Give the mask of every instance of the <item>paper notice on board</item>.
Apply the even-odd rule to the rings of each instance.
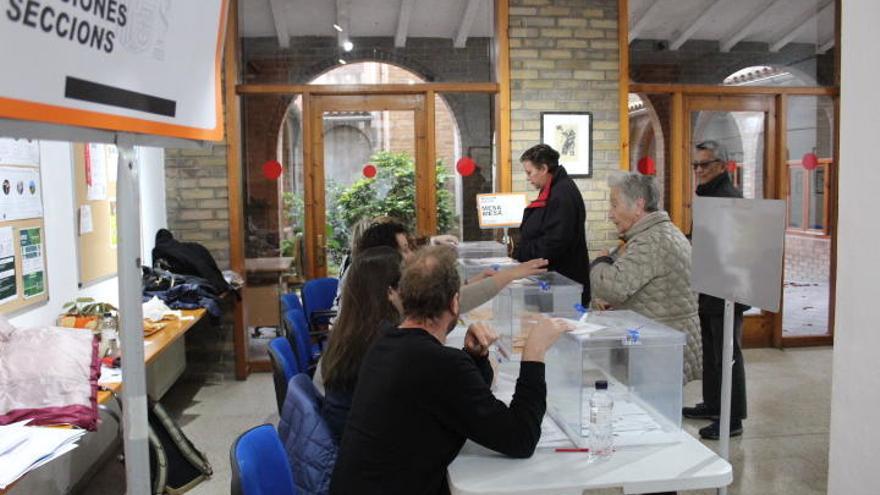
[[[106,165],[108,181],[110,183],[117,183],[118,167],[118,148],[114,145],[105,145],[106,155]]]
[[[117,216],[117,203],[114,201],[110,201],[110,243],[113,248],[116,248],[118,244]]]
[[[19,230],[22,261],[22,275],[24,294],[25,299],[30,298],[43,294],[46,290],[45,281],[45,269],[41,231],[41,227],[34,227]]]
[[[7,165],[24,165],[39,166],[39,141],[35,140],[22,139],[0,138],[0,164]]]
[[[17,291],[15,269],[15,255],[13,233],[13,227],[2,227],[0,230],[0,304],[13,300],[17,297]]]
[[[41,193],[40,173],[38,168],[0,167],[0,220],[9,221],[36,218],[41,218],[43,215]]]
[[[92,201],[96,201],[105,200],[107,196],[107,165],[106,146],[102,144],[89,144],[86,167],[90,171],[87,175],[87,200]]]
[[[81,205],[79,212],[79,234],[82,235],[90,233],[93,231],[92,211],[90,205]]]

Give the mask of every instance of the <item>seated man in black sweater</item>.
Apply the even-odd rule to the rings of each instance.
[[[523,351],[519,378],[510,407],[495,398],[490,390],[492,371],[487,358],[488,348],[497,336],[487,325],[472,325],[467,332],[464,351],[444,346],[446,336],[458,322],[460,282],[453,250],[440,246],[422,249],[406,264],[399,287],[405,318],[398,328],[389,331],[378,340],[364,358],[331,484],[331,494],[443,494],[449,492],[446,473],[467,438],[510,457],[531,457],[539,439],[545,407],[544,353],[564,330],[564,325],[556,323],[532,331]]]

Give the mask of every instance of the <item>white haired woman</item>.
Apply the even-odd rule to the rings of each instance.
[[[593,298],[598,299],[615,309],[630,309],[685,333],[687,338],[684,360],[685,382],[701,378],[702,354],[697,297],[690,285],[691,263],[691,246],[685,236],[671,221],[667,213],[659,209],[659,190],[654,177],[632,173],[621,173],[610,176],[611,206],[609,218],[615,225],[624,244],[612,256],[605,253],[595,260],[590,270],[590,279]]]

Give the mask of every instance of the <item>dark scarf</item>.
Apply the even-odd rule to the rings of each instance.
[[[719,191],[733,187],[729,174],[725,171],[720,174],[707,183],[698,185],[696,189],[696,196],[703,196],[714,197],[719,196]]]

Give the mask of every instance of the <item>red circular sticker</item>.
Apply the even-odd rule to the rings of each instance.
[[[645,156],[639,159],[637,163],[637,168],[639,172],[643,175],[656,175],[656,168],[654,160],[650,157]]]
[[[816,169],[819,166],[817,154],[810,152],[807,153],[802,156],[802,162],[803,168],[809,171]]]
[[[262,169],[263,174],[267,179],[272,180],[277,180],[281,176],[282,172],[282,165],[278,161],[274,160],[269,160],[263,164]]]
[[[460,175],[465,177],[470,176],[475,172],[476,168],[476,162],[470,157],[466,156],[459,159],[456,165],[456,169]]]
[[[365,178],[373,178],[376,176],[377,172],[377,168],[372,164],[366,164],[363,168],[362,172]]]

